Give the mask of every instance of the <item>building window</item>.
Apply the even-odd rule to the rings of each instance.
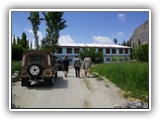
[[[67,54],[72,54],[72,48],[67,48]]]
[[[106,54],[110,54],[110,49],[108,47],[106,50]]]
[[[80,49],[78,48],[74,48],[74,53],[79,53]]]
[[[128,54],[128,49],[125,49],[125,54]]]
[[[119,54],[123,54],[123,49],[121,47],[119,50]]]
[[[57,52],[58,54],[62,54],[62,48],[57,48]]]
[[[110,62],[110,58],[106,58],[106,61],[109,62]]]
[[[116,49],[112,49],[112,54],[116,54]]]

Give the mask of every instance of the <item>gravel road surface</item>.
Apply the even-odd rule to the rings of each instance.
[[[84,77],[84,72],[81,68],[81,78],[79,78],[75,77],[75,73],[73,68],[71,67],[69,70],[68,77],[64,77],[63,72],[64,71],[58,71],[58,77],[55,81],[53,87],[49,87],[44,84],[43,81],[37,84],[38,83],[34,83],[29,87],[21,87],[21,83],[20,81],[13,83],[12,84],[12,106],[13,104],[15,108],[67,108],[113,108],[116,106],[122,106],[126,105],[129,100],[123,98],[122,91],[112,83],[108,81],[108,82],[101,80],[93,75],[89,78]]]

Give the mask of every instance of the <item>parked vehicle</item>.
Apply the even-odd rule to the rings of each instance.
[[[63,70],[62,60],[60,59],[56,59],[56,64],[57,70]]]
[[[38,81],[43,80],[50,86],[52,86],[54,82],[54,78],[57,77],[57,71],[56,66],[54,62],[51,57],[51,54],[49,52],[45,51],[39,51],[33,50],[35,51],[28,51],[23,54],[22,65],[20,77],[21,79],[21,86],[24,86],[28,87],[31,83],[33,81]]]

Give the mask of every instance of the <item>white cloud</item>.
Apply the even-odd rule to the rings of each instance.
[[[29,41],[29,46],[31,49],[31,42],[32,44],[32,49],[35,49],[35,43],[34,39],[30,40]]]
[[[40,31],[36,32],[38,33],[39,41],[39,46],[41,46],[43,37],[42,33]],[[33,39],[34,38],[33,30],[31,29],[24,29],[33,35]],[[32,40],[32,47],[35,48],[35,39]]]
[[[74,41],[71,37],[70,35],[64,35],[60,36],[60,37],[58,41],[58,44],[67,44],[74,43]]]
[[[42,40],[43,38],[43,36],[41,32],[39,30],[38,32],[39,40]]]
[[[33,34],[33,30],[31,29],[26,29],[28,32]]]
[[[123,22],[127,19],[126,18],[125,14],[118,14],[118,18]]]
[[[108,37],[98,36],[92,36],[92,37],[96,43],[101,44],[113,44],[113,40],[112,39]]]
[[[42,33],[39,31],[38,31],[39,43],[40,47],[41,46],[43,37]]]
[[[43,36],[41,32],[39,30],[38,32],[39,40],[42,40],[43,38]],[[31,29],[24,29],[27,31],[33,35],[34,35],[33,32],[33,30]]]
[[[118,32],[117,35],[119,37],[124,37],[124,33],[122,32]]]
[[[36,49],[35,43],[36,42],[32,41],[32,49]]]

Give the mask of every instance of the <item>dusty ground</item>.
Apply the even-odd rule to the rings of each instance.
[[[126,104],[129,100],[123,98],[122,92],[120,89],[110,82],[106,82],[101,80],[97,80],[97,78],[92,75],[90,78],[85,78],[83,73],[85,72],[81,69],[81,78],[76,78],[74,73],[75,73],[73,68],[70,68],[68,75],[69,76],[65,78],[62,71],[58,71],[58,78],[56,79],[53,87],[48,87],[43,84],[43,82],[39,84],[34,84],[30,87],[21,87],[21,83],[20,81],[13,83],[12,84],[12,104],[17,108],[113,108],[118,105],[118,106],[122,106]]]

